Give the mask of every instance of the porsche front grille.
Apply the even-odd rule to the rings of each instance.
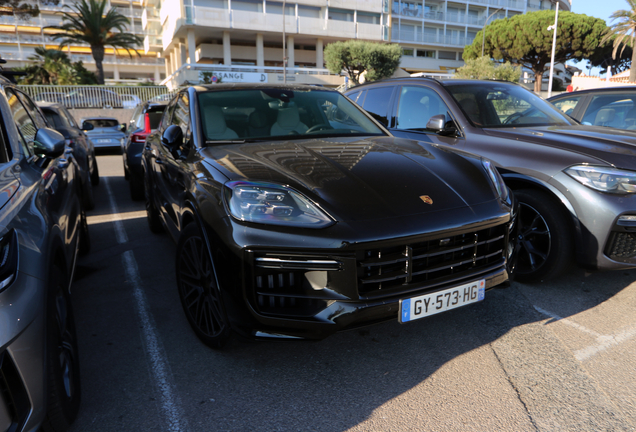
[[[468,277],[499,263],[503,264],[506,241],[507,225],[500,226],[469,233],[416,243],[409,243],[397,246],[365,250],[363,259],[358,261],[358,290],[361,297],[398,290],[410,285],[433,284],[438,281]]]

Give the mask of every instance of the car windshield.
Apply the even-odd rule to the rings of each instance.
[[[552,126],[557,125],[561,126],[574,124],[574,122],[553,106],[533,93],[520,86],[493,82],[489,83],[480,82],[467,84],[450,84],[445,86],[457,102],[466,116],[475,126],[485,128],[497,128],[527,126]]]
[[[92,119],[88,120],[85,120],[84,123],[88,123],[92,125],[96,128],[98,128],[119,127],[119,125],[118,120],[114,119]]]
[[[332,136],[354,136],[385,135],[384,131],[379,127],[358,108],[339,93],[334,91],[279,88],[213,91],[199,94],[199,103],[204,135],[209,143],[232,140],[251,141],[282,139],[311,135]]]

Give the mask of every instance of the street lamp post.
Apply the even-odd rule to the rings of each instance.
[[[485,37],[485,30],[487,23],[488,25],[488,20],[498,12],[505,8],[503,7],[500,8],[496,10],[488,16],[482,29],[482,42],[481,57],[485,56],[484,55]]]
[[[557,32],[558,17],[559,7],[559,1],[557,0],[556,5],[555,22],[553,26],[548,26],[548,31],[553,31],[553,37],[551,55],[551,59],[549,76],[548,91],[548,98],[551,97],[553,77],[554,67],[554,62],[556,42]]]

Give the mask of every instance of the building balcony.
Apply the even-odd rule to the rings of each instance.
[[[393,26],[391,42],[406,43],[411,43],[428,44],[453,47],[464,47],[473,43],[474,37],[472,36],[465,36],[459,35],[455,36],[436,34],[428,34],[424,33],[420,30],[402,29]]]
[[[183,24],[230,29],[245,29],[254,31],[275,32],[281,32],[283,27],[283,17],[279,14],[233,10],[194,6],[185,6],[185,19]],[[300,34],[314,36],[333,36],[341,38],[373,40],[377,41],[384,40],[382,26],[378,24],[359,23],[350,21],[328,20],[317,18],[285,15],[285,32],[291,34]]]

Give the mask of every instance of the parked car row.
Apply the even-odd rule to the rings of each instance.
[[[48,107],[46,117],[30,98],[4,77],[0,77],[0,260],[0,431],[66,430],[75,418],[79,410],[81,394],[78,351],[70,288],[78,254],[88,252],[90,244],[84,204],[90,204],[86,191],[97,174],[94,155],[88,142],[72,130],[72,119],[53,105]],[[62,130],[65,135],[51,128]]]

